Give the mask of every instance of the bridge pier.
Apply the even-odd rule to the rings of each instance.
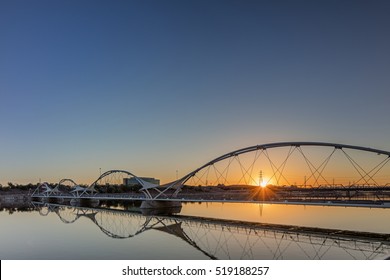
[[[182,206],[181,202],[173,201],[163,201],[147,200],[143,200],[141,204],[140,209],[143,215],[148,215],[167,214],[180,213]]]
[[[100,201],[97,199],[87,199],[73,198],[69,200],[69,204],[72,206],[90,206],[95,207],[99,206]]]

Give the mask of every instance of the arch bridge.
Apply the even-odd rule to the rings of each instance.
[[[282,142],[263,144],[248,147],[229,152],[211,160],[190,172],[181,178],[170,183],[159,185],[147,181],[126,170],[110,170],[103,173],[91,184],[87,187],[78,186],[72,179],[62,179],[53,190],[46,182],[38,188],[33,195],[49,196],[58,195],[58,191],[61,185],[66,183],[71,187],[70,195],[77,197],[85,197],[98,196],[96,191],[102,192],[102,187],[106,186],[103,192],[109,193],[112,186],[124,187],[124,178],[132,179],[138,184],[143,195],[134,196],[127,199],[141,199],[154,200],[182,198],[186,195],[185,199],[194,201],[201,200],[206,197],[210,200],[224,200],[233,197],[240,200],[252,200],[261,191],[269,196],[278,193],[279,197],[286,191],[298,191],[299,200],[313,190],[320,190],[322,195],[326,198],[338,199],[339,196],[360,197],[363,190],[376,199],[390,201],[390,152],[383,150],[366,147],[324,142]]]
[[[227,186],[233,187],[250,186],[296,188],[308,188],[312,189],[327,188],[377,188],[390,186],[390,152],[383,150],[366,147],[324,142],[279,142],[252,146],[240,149],[227,153],[208,162],[177,180],[163,186],[163,191],[155,196],[158,197],[174,189],[174,197],[186,186],[192,186],[219,187],[225,190]]]

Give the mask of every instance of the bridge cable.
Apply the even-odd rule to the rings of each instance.
[[[355,184],[360,181],[362,180],[364,180],[368,187],[370,184],[366,179],[365,177],[368,176],[367,172],[349,155],[349,154],[348,154],[342,149],[343,152],[347,158],[350,162],[351,164],[359,174],[361,177]],[[378,186],[378,185],[375,180],[373,180],[374,184]],[[366,174],[363,176],[361,172],[361,171]],[[360,170],[358,169],[359,167],[360,169]]]
[[[256,178],[255,180],[252,176],[254,167],[256,162],[262,153],[261,151],[259,155],[258,152],[259,150],[257,149],[252,163],[251,166],[247,169],[249,170],[250,168],[250,172],[249,175],[251,180],[255,182],[256,182]]]
[[[298,147],[298,151],[302,154],[311,173],[311,174],[308,179],[308,180],[313,177],[314,179],[315,180],[313,185],[315,186],[317,184],[320,177],[326,182],[326,184],[330,185],[330,184],[325,177],[322,176],[322,174],[325,168],[329,162],[336,150],[336,148],[334,148],[328,157],[316,168],[315,166],[304,153],[301,147]],[[319,175],[317,176],[316,177],[316,172]],[[320,170],[321,166],[323,168]],[[314,172],[313,170],[314,168]]]
[[[234,157],[230,157],[232,158],[229,158],[228,164],[226,170],[226,175],[224,184],[229,184],[228,180],[228,176],[231,164],[234,160]]]
[[[255,159],[252,163],[247,170],[245,167],[241,162],[239,158],[238,157],[238,162],[240,166],[242,174],[242,176],[239,181],[238,184],[240,183],[243,178],[246,185],[249,185],[247,181],[246,180],[246,175],[250,176],[249,177],[249,180],[254,180],[250,173],[249,175],[249,170],[252,169],[253,171],[253,166],[255,163]]]
[[[291,146],[289,150],[285,159],[278,168],[271,159],[269,155],[267,150],[266,149],[264,153],[270,163],[273,174],[271,178],[268,180],[271,181],[273,177],[274,178],[275,178],[277,182],[277,185],[280,185],[279,182],[282,177],[286,181],[287,185],[291,185],[287,179],[283,174],[283,171],[286,165],[287,161],[295,149],[294,148],[293,151]],[[277,175],[279,172],[279,176]]]
[[[367,175],[371,180],[375,181],[373,177],[390,161],[390,156],[389,156],[379,163],[368,172]],[[368,175],[373,172],[374,170],[375,171],[372,175]]]

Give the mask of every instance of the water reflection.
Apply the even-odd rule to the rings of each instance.
[[[390,253],[390,243],[388,235],[375,235],[367,236],[356,233],[347,235],[342,232],[334,232],[322,229],[314,230],[314,229],[280,226],[274,226],[240,222],[228,222],[223,220],[175,215],[164,216],[160,215],[144,215],[135,207],[131,209],[119,209],[84,207],[77,207],[54,204],[37,205],[40,215],[45,216],[53,212],[63,223],[70,224],[87,221],[91,222],[108,237],[121,240],[135,238],[148,238],[146,232],[158,232],[159,242],[164,242],[168,235],[184,242],[194,250],[193,255],[197,255],[195,251],[201,254],[204,258],[213,259],[318,259],[383,259],[388,257]],[[144,251],[153,250],[153,245],[151,245]],[[181,241],[173,246],[183,246]]]

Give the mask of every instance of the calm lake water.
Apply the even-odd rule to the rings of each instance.
[[[384,259],[390,257],[390,242],[371,241],[364,237],[348,238],[317,232],[289,231],[243,224],[229,224],[215,219],[225,219],[274,224],[346,230],[390,234],[390,209],[379,209],[344,207],[256,204],[212,203],[185,203],[179,213],[166,216],[144,215],[135,205],[119,206],[100,205],[106,209],[99,208],[47,205],[23,212],[15,210],[12,214],[5,208],[0,214],[0,259],[7,259],[140,259],[288,259]],[[206,217],[214,219],[196,219],[191,217]]]

